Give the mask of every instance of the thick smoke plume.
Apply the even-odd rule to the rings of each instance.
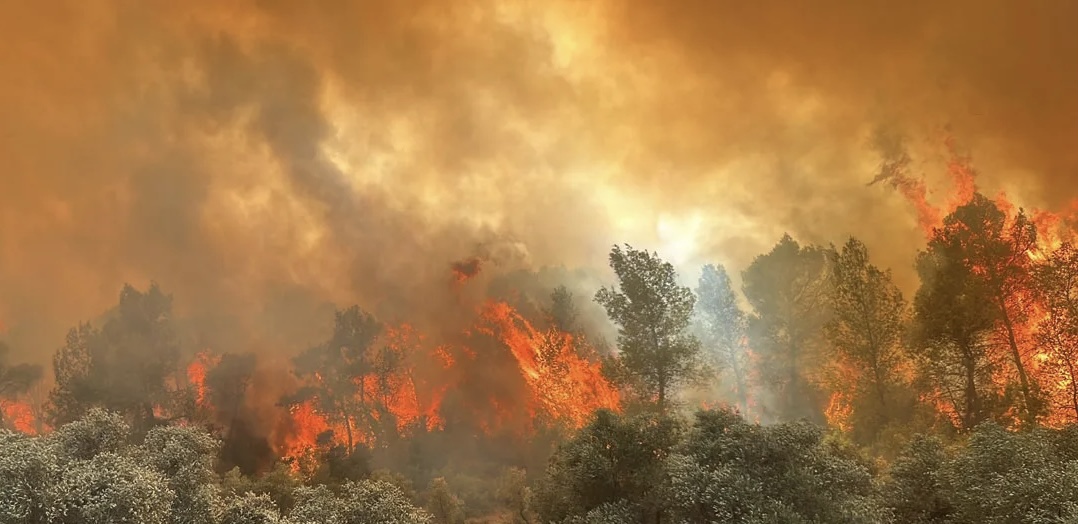
[[[542,266],[602,268],[609,245],[626,240],[655,249],[691,271],[704,260],[741,268],[787,231],[806,242],[832,242],[857,234],[910,286],[912,254],[922,241],[915,214],[897,192],[867,184],[880,170],[872,138],[882,126],[906,137],[914,171],[944,183],[942,143],[952,137],[973,156],[985,192],[1007,190],[1021,203],[1053,208],[1077,196],[1078,141],[1078,4],[1066,1],[848,2],[668,2],[320,1],[157,2],[61,0],[43,3],[9,2],[0,7],[0,68],[6,81],[0,83],[0,324],[16,350],[45,363],[66,328],[112,305],[124,281],[142,287],[152,279],[176,295],[179,313],[210,343],[236,350],[292,350],[325,334],[333,305],[357,303],[390,320],[407,320],[434,331],[454,324],[461,302],[480,298],[453,291],[451,265],[475,259],[479,278]],[[588,294],[595,288],[590,276],[573,279]]]

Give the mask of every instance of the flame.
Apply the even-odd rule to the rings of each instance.
[[[1030,280],[1026,279],[1011,291],[1003,307],[1013,314],[1012,329],[1015,342],[1019,349],[1018,359],[1026,370],[1031,384],[1036,387],[1049,405],[1047,413],[1039,419],[1040,423],[1055,426],[1078,420],[1078,389],[1075,385],[1078,369],[1071,369],[1066,363],[1078,360],[1078,355],[1069,354],[1071,342],[1052,340],[1044,334],[1051,324],[1062,320],[1052,318],[1049,309],[1035,291]],[[908,173],[909,158],[905,156],[884,166],[886,171],[882,177],[906,197],[916,211],[920,225],[927,238],[932,235],[933,229],[942,225],[942,216],[971,201],[977,190],[977,172],[971,167],[970,157],[957,154],[954,139],[946,138],[945,144],[949,154],[947,169],[952,185],[952,192],[946,199],[944,209],[928,202],[924,180],[911,177]],[[1078,199],[1061,213],[1033,209],[1028,215],[1037,232],[1037,244],[1025,252],[1026,260],[1014,261],[1028,271],[1045,262],[1066,242],[1074,242],[1078,220]],[[1000,364],[993,380],[1000,391],[1015,381],[1016,367],[1003,326],[998,328],[990,358]],[[937,413],[957,424],[961,421],[953,400],[940,390],[922,397],[922,401],[935,405]],[[992,200],[1006,216],[1006,227],[1010,227],[1018,216],[1020,208],[1002,191]],[[839,417],[842,413],[840,399],[833,396],[829,411],[833,408]],[[1016,424],[1020,417],[1013,410],[1004,415]],[[988,268],[974,267],[973,271],[983,275]]]
[[[851,399],[843,392],[837,391],[832,393],[827,407],[825,410],[825,415],[829,425],[843,432],[849,431],[850,427],[850,420],[853,410]]]
[[[600,408],[620,410],[620,397],[617,389],[602,376],[600,363],[587,361],[577,351],[577,341],[573,335],[552,328],[544,332],[537,329],[506,302],[489,301],[483,308],[482,316],[490,325],[487,332],[496,337],[511,351],[532,394],[531,406],[553,420],[566,422],[578,428],[584,425],[591,413]]]
[[[10,427],[19,432],[30,435],[36,435],[38,426],[36,417],[32,408],[28,403],[15,401],[5,401],[0,404],[3,414],[3,419]]]
[[[189,383],[195,388],[196,405],[200,408],[205,409],[209,409],[212,407],[207,399],[207,391],[205,383],[208,369],[217,365],[220,361],[220,356],[213,356],[207,351],[203,351],[196,355],[195,359],[188,366],[186,372]]]
[[[480,272],[482,265],[481,260],[477,257],[474,257],[455,262],[451,264],[451,268],[453,279],[456,284],[462,284],[475,276]]]

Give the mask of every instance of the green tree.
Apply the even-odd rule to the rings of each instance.
[[[748,423],[739,415],[723,410],[698,411],[691,429],[676,450],[681,459],[669,464],[671,484],[669,491],[673,512],[690,522],[736,522],[751,523],[778,522],[809,523],[836,522],[865,524],[888,522],[886,512],[875,503],[876,493],[870,472],[860,460],[825,439],[821,429],[805,421],[764,426]]]
[[[590,424],[582,429],[571,439],[560,446],[551,459],[544,478],[537,489],[537,504],[541,522],[560,522],[572,516],[581,517],[607,504],[617,504],[621,501],[632,501],[635,519],[621,522],[656,522],[656,516],[661,515],[665,505],[661,488],[664,476],[664,464],[673,447],[681,440],[682,428],[679,419],[651,412],[630,416],[622,416],[607,410],[599,410]]]
[[[145,293],[128,286],[123,287],[118,305],[108,316],[101,330],[85,323],[69,331],[66,343],[54,356],[53,363],[56,383],[50,394],[52,424],[57,425],[76,420],[94,406],[124,414],[137,433],[143,433],[159,422],[154,409],[180,405],[184,391],[169,385],[172,374],[179,368],[180,350],[172,315],[172,298],[153,284]],[[171,415],[177,419],[185,414],[180,413]]]
[[[192,427],[170,426],[157,427],[151,430],[137,450],[136,455],[141,464],[165,476],[169,488],[175,496],[168,522],[172,524],[215,524],[219,497],[214,464],[221,443],[202,430]]]
[[[701,319],[704,343],[713,352],[715,365],[721,371],[727,370],[731,373],[738,405],[743,412],[748,409],[748,386],[746,377],[748,361],[745,314],[740,308],[733,290],[730,277],[722,265],[717,266],[708,264],[704,266],[697,288],[698,304],[697,311]]]
[[[939,248],[969,273],[969,279],[983,290],[985,301],[980,305],[988,309],[992,317],[993,325],[1017,377],[1018,394],[1021,399],[1020,412],[1025,422],[1032,423],[1043,411],[1043,402],[1036,384],[1029,376],[1026,361],[1030,356],[1028,347],[1020,347],[1017,334],[1018,326],[1027,320],[1029,303],[1020,295],[1030,288],[1032,263],[1027,253],[1037,245],[1036,226],[1020,211],[1011,221],[995,203],[978,193],[966,204],[958,208],[945,218],[943,227],[935,230],[929,243],[931,248]]]
[[[579,312],[574,300],[573,294],[564,286],[558,286],[551,294],[551,306],[544,311],[553,327],[558,330],[565,333],[576,334],[579,330],[578,320]]]
[[[891,466],[888,477],[884,485],[884,502],[892,511],[897,522],[913,524],[927,524],[939,522],[948,522],[953,511],[952,496],[946,483],[944,468],[950,458],[941,440],[934,436],[916,435]]]
[[[595,298],[618,327],[619,362],[640,387],[643,398],[656,401],[659,410],[664,411],[675,388],[680,384],[696,378],[700,370],[699,341],[688,332],[696,299],[691,290],[678,284],[676,271],[670,263],[662,261],[657,254],[626,246],[613,248],[608,259],[619,281],[618,288],[601,288]]]
[[[890,271],[882,271],[870,263],[867,248],[858,239],[850,238],[840,250],[833,248],[827,253],[830,262],[832,318],[826,327],[827,338],[843,363],[838,387],[850,390],[854,397],[854,419],[862,421],[863,429],[880,428],[892,419],[897,406],[892,396],[899,379],[898,367],[904,358],[899,345],[904,332],[906,304],[899,289],[893,283]]]
[[[776,414],[782,419],[788,420],[808,416],[821,421],[820,394],[813,380],[820,367],[819,345],[823,327],[828,320],[826,262],[824,251],[816,246],[801,246],[786,234],[769,253],[758,256],[743,273],[743,291],[754,311],[749,317],[749,343],[758,359],[757,369],[763,384],[778,391]]]

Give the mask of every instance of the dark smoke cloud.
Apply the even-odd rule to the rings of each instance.
[[[67,327],[112,305],[123,281],[142,286],[152,279],[174,294],[182,314],[208,342],[244,350],[300,347],[323,336],[333,304],[359,303],[386,318],[451,329],[493,274],[546,266],[602,268],[610,244],[625,241],[662,251],[690,268],[705,261],[726,263],[737,271],[788,231],[806,242],[833,242],[857,234],[912,288],[911,254],[921,242],[914,215],[902,198],[882,185],[866,187],[879,166],[870,136],[882,125],[901,130],[936,190],[945,190],[939,168],[941,138],[949,134],[970,150],[989,194],[1005,188],[1029,205],[1059,206],[1076,194],[1078,119],[1078,7],[1072,2],[781,2],[571,2],[387,1],[71,2],[9,2],[0,8],[0,68],[6,81],[0,84],[0,318],[15,346],[45,362]],[[472,257],[483,259],[483,271],[462,298],[452,291],[450,264]],[[595,288],[592,276],[576,278],[584,298]]]

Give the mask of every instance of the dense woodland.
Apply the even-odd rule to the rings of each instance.
[[[0,522],[287,523],[501,522],[534,523],[877,523],[1078,523],[1078,253],[1063,222],[1031,216],[976,193],[932,226],[915,264],[921,282],[914,296],[905,298],[889,272],[874,265],[867,247],[856,238],[833,246],[803,245],[787,235],[740,273],[740,295],[726,267],[705,265],[695,289],[682,285],[674,266],[649,251],[616,245],[608,258],[618,282],[586,298],[561,286],[536,300],[534,308],[497,302],[482,311],[484,322],[456,347],[427,347],[401,327],[390,326],[357,306],[339,310],[324,343],[300,351],[284,365],[290,387],[277,391],[265,384],[282,382],[259,354],[197,351],[183,342],[168,293],[125,287],[117,306],[98,323],[75,326],[54,356],[51,380],[36,366],[16,363],[6,346],[0,356],[0,391],[7,430],[0,434]],[[603,308],[618,334],[610,343],[580,320],[583,299]],[[457,377],[450,387],[437,386],[443,374]]]

